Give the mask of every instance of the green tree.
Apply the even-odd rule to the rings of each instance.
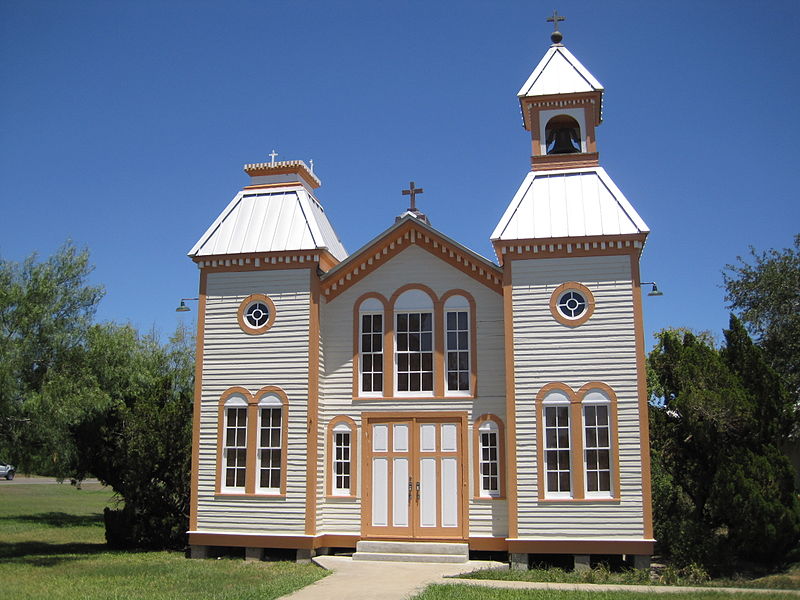
[[[53,472],[62,461],[66,440],[64,433],[68,425],[80,418],[84,408],[63,397],[56,405],[48,401],[46,390],[68,366],[72,352],[82,344],[98,303],[103,295],[102,287],[89,285],[88,278],[92,270],[88,250],[80,250],[68,241],[51,257],[41,262],[35,254],[20,264],[0,258],[0,451],[3,457],[25,470]]]
[[[649,358],[651,392],[657,399],[651,407],[651,433],[655,530],[662,552],[678,562],[699,562],[712,571],[728,570],[750,563],[765,566],[779,565],[800,538],[800,506],[795,492],[792,467],[778,448],[778,439],[791,423],[791,402],[775,372],[768,366],[761,350],[753,344],[740,322],[732,315],[723,350],[687,332],[663,331]]]
[[[760,253],[751,247],[748,260],[737,256],[737,264],[727,265],[723,273],[727,301],[732,309],[737,313],[765,352],[770,364],[782,378],[795,403],[800,405],[800,233],[795,236],[793,247],[777,250],[773,249]]]

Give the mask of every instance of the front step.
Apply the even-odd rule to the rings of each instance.
[[[419,562],[432,563],[464,563],[468,561],[469,555],[468,545],[463,543],[415,542],[374,541],[358,541],[356,548],[356,553],[352,555],[354,560],[375,561]]]

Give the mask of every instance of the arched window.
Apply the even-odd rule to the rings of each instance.
[[[409,289],[399,295],[394,304],[395,346],[395,368],[396,389],[399,394],[420,395],[431,395],[434,389],[434,359],[433,344],[434,324],[433,299],[426,293],[418,289]]]
[[[383,337],[385,329],[384,316],[384,304],[374,296],[361,301],[358,309],[359,329],[359,359],[360,363],[359,378],[359,396],[381,396],[384,388],[384,356]]]
[[[572,443],[570,411],[570,397],[563,390],[552,390],[543,398],[542,408],[544,427],[539,431],[543,431],[544,466],[545,472],[545,496],[552,498],[572,498],[572,474],[571,470],[572,452]]]
[[[247,424],[248,402],[246,397],[240,393],[233,393],[224,402],[224,437],[222,462],[223,460],[223,477],[222,486],[223,490],[241,492],[245,492],[247,469]]]
[[[476,470],[475,485],[475,497],[480,498],[500,498],[504,496],[503,474],[504,452],[503,426],[501,420],[494,415],[486,414],[477,418],[474,425],[474,437],[473,441],[475,452],[474,461]]]
[[[327,492],[328,496],[345,497],[356,497],[356,471],[357,457],[356,424],[350,417],[340,416],[330,422],[328,428],[328,479]]]
[[[547,154],[566,154],[582,152],[581,133],[579,124],[573,117],[561,114],[551,118],[547,123],[545,131],[546,150]]]
[[[470,303],[464,296],[454,295],[446,299],[444,308],[445,330],[445,338],[446,392],[470,393],[470,356],[471,352],[470,335]]]
[[[611,399],[606,391],[597,388],[586,391],[581,402],[583,415],[584,443],[584,473],[586,497],[611,497],[613,493],[612,464],[612,458]]]
[[[284,465],[283,455],[285,443],[283,421],[283,404],[280,397],[274,393],[266,393],[258,401],[259,424],[257,452],[258,473],[257,488],[259,492],[274,494],[281,494]]]

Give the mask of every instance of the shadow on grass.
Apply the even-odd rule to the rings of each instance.
[[[55,544],[39,542],[0,543],[0,561],[6,561],[21,564],[28,564],[36,566],[51,566],[65,562],[84,559],[92,555],[110,551],[106,543],[77,543]]]
[[[76,515],[59,512],[49,512],[30,515],[17,515],[4,517],[0,517],[0,521],[44,524],[53,527],[66,527],[89,526],[103,524],[103,516],[100,512],[88,515]]]

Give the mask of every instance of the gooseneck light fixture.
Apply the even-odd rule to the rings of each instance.
[[[200,299],[196,297],[194,298],[180,298],[180,305],[174,310],[177,312],[187,312],[191,310],[185,303],[187,301],[197,301]]]
[[[659,290],[655,281],[651,282],[641,282],[641,285],[650,285],[652,286],[652,290],[646,295],[651,296],[662,296],[663,292]]]

